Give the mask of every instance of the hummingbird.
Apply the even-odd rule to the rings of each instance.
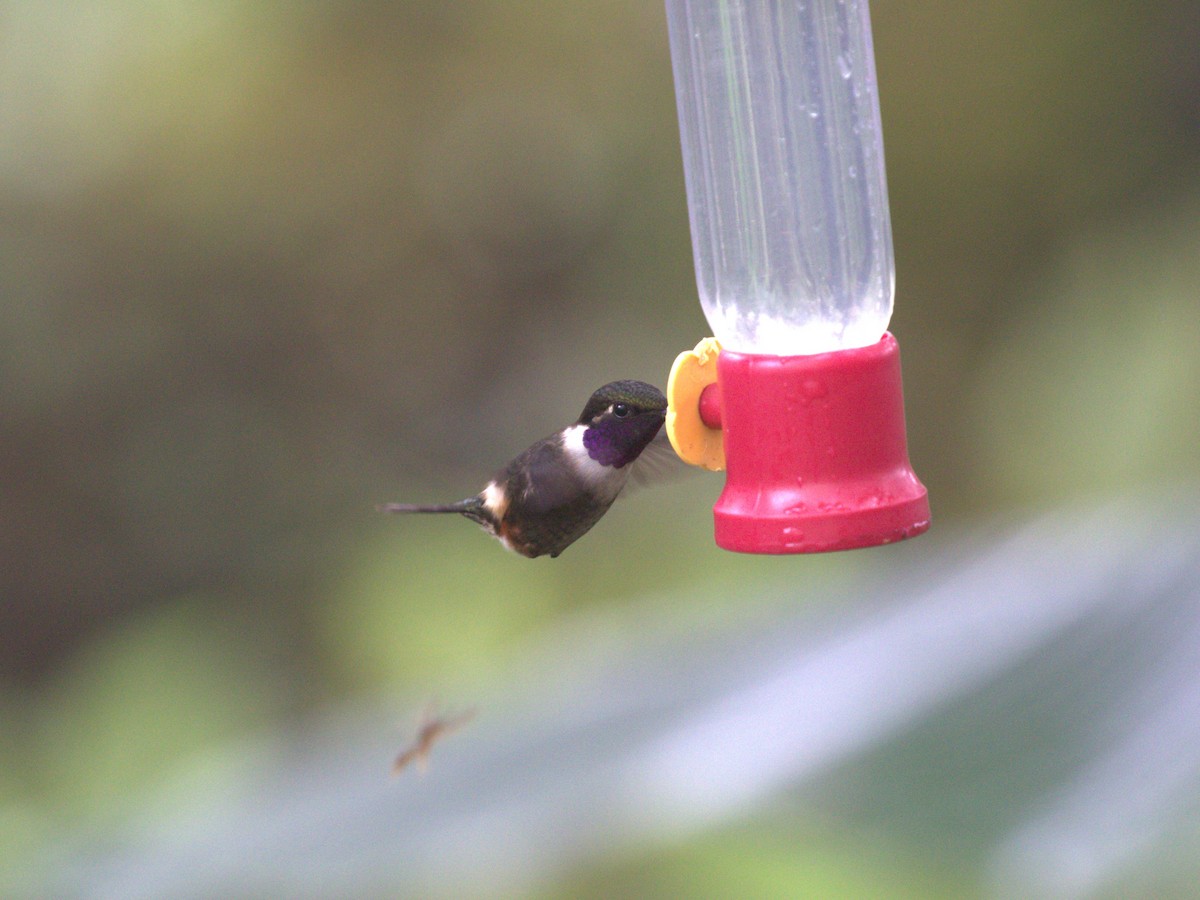
[[[631,467],[658,435],[666,417],[667,398],[654,386],[635,380],[620,380],[604,385],[592,394],[578,419],[567,427],[534,443],[494,476],[478,494],[453,503],[432,505],[389,503],[378,507],[388,513],[458,513],[477,523],[509,549],[530,558],[548,554],[553,559],[594,526],[616,499],[629,479]]]

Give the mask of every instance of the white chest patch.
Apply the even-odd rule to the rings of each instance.
[[[563,432],[563,446],[567,456],[579,476],[592,492],[603,497],[615,497],[624,486],[629,474],[629,467],[616,468],[603,465],[591,458],[584,444],[583,438],[588,426],[578,424],[570,427]]]

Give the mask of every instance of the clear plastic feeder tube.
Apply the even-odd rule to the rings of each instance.
[[[746,353],[792,356],[869,346],[881,340],[890,319],[894,292],[894,264],[868,0],[666,0],[698,290],[707,320],[724,348]]]

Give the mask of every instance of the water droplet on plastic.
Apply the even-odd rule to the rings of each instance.
[[[843,79],[849,79],[852,74],[852,67],[848,58],[842,54],[837,57],[837,62],[840,73]]]
[[[785,526],[781,532],[784,547],[791,549],[800,549],[804,547],[804,542],[805,538],[804,531],[793,526]]]
[[[809,400],[821,398],[828,394],[828,386],[822,381],[815,378],[809,378],[804,381],[802,388],[805,397]]]

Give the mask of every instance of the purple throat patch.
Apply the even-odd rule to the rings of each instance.
[[[625,464],[627,452],[614,438],[614,433],[598,426],[587,429],[583,436],[583,443],[591,458],[602,465],[620,468]]]

